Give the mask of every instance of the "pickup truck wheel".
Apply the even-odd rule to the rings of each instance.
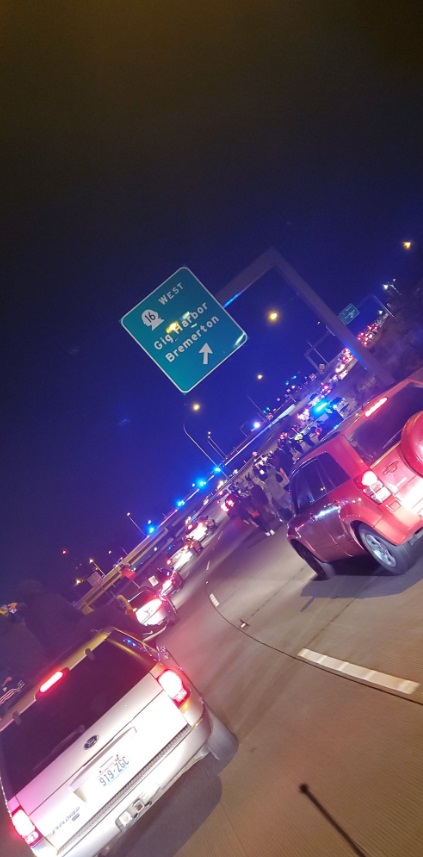
[[[334,564],[321,561],[310,552],[305,546],[298,542],[292,542],[291,544],[297,553],[312,569],[316,574],[317,578],[320,580],[328,580],[336,574],[336,570]]]
[[[400,575],[405,573],[411,566],[413,562],[411,549],[408,544],[398,545],[393,545],[386,539],[371,528],[364,524],[360,524],[357,529],[360,540],[366,551],[391,575]]]

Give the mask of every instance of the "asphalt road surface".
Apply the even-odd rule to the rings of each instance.
[[[270,539],[251,525],[225,520],[199,556],[183,570],[187,583],[174,599],[180,611],[180,622],[158,640],[172,651],[204,694],[210,705],[238,736],[239,748],[225,766],[207,757],[188,772],[115,848],[116,857],[227,857],[339,857],[355,854],[371,857],[421,857],[423,828],[421,801],[423,790],[423,660],[422,655],[423,559],[403,577],[386,577],[368,563],[358,569],[347,565],[335,579],[319,582],[286,543],[284,526]],[[24,857],[30,850],[10,838],[2,815],[1,857]],[[299,790],[307,783],[309,794]]]

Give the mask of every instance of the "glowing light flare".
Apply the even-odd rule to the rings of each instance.
[[[166,693],[177,705],[181,705],[186,700],[189,695],[189,690],[185,687],[181,677],[177,673],[169,669],[163,672],[158,678],[158,681],[162,688]]]
[[[34,845],[42,838],[41,834],[27,815],[23,809],[20,806],[16,811],[12,813],[12,822],[18,834],[25,840],[28,845]]]
[[[361,478],[361,482],[364,487],[370,487],[374,485],[379,482],[377,475],[373,471],[369,470],[363,474]]]
[[[383,397],[376,402],[365,411],[365,416],[368,417],[370,416],[381,407],[382,407],[385,402],[386,404],[387,398],[388,397]]]
[[[48,691],[49,689],[63,678],[65,674],[64,670],[58,670],[50,676],[45,682],[43,682],[39,688],[38,693],[42,694]]]

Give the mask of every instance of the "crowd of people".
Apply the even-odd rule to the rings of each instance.
[[[275,526],[280,522],[288,522],[292,516],[293,509],[289,491],[289,481],[292,470],[296,462],[308,449],[312,449],[319,440],[320,427],[312,422],[305,428],[296,423],[290,430],[279,435],[276,448],[266,456],[256,455],[250,471],[244,478],[231,484],[230,489],[237,498],[237,506],[240,516],[248,523],[253,523],[269,536],[275,534]]]
[[[41,671],[56,657],[67,649],[81,642],[94,632],[110,626],[115,626],[128,633],[141,635],[141,628],[132,611],[117,602],[98,607],[84,615],[61,595],[47,591],[39,581],[27,578],[17,585],[15,611],[0,612],[0,707],[15,692]],[[242,479],[231,484],[230,489],[236,499],[238,513],[243,520],[257,527],[268,536],[274,535],[279,522],[288,522],[292,516],[292,506],[289,490],[289,478],[296,460],[317,442],[316,427],[312,425],[305,431],[295,424],[289,433],[285,432],[279,437],[276,448],[265,458],[257,456],[249,473]],[[190,539],[188,543],[195,553],[200,553],[203,547],[200,542]]]

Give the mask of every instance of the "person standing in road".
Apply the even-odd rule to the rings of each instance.
[[[311,435],[315,434],[315,427],[312,423],[302,434],[303,442],[310,448],[314,448],[316,444],[316,440],[312,440]]]
[[[285,489],[288,484],[288,480],[283,478],[274,467],[268,475],[264,484],[265,490],[271,497],[273,506],[280,520],[286,523],[292,516],[292,506],[289,494]]]
[[[274,452],[278,459],[277,469],[281,472],[283,470],[288,477],[289,477],[294,465],[294,459],[287,438],[279,438],[277,446],[277,450]]]
[[[289,438],[289,444],[291,449],[294,453],[298,453],[302,455],[304,451],[302,447],[297,433],[293,433],[295,434],[293,436]]]
[[[248,492],[255,511],[254,520],[261,529],[268,535],[275,535],[275,531],[272,526],[275,520],[275,514],[269,503],[268,498],[264,489],[260,484],[247,475],[246,479],[248,486]]]

